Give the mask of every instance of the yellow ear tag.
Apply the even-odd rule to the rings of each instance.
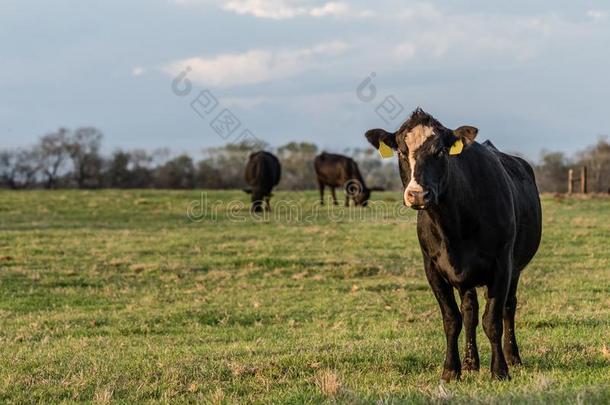
[[[382,141],[380,141],[378,150],[382,158],[392,158],[394,154],[393,150],[386,144]]]
[[[463,143],[461,139],[458,139],[452,146],[450,149],[449,154],[452,155],[458,155],[462,152],[463,148]]]

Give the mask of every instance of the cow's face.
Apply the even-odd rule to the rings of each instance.
[[[370,198],[371,192],[368,188],[366,188],[363,190],[358,194],[354,197],[354,201],[357,206],[361,206],[366,207]]]
[[[449,152],[456,141],[461,141],[465,144],[473,142],[477,132],[475,127],[461,127],[453,131],[442,126],[430,116],[418,109],[399,131],[391,133],[381,130],[372,130],[367,132],[366,136],[370,143],[377,147],[381,141],[397,151],[400,173],[404,188],[404,201],[406,205],[418,210],[427,208],[438,203],[439,198],[446,184],[449,164],[449,159],[454,158]],[[417,121],[412,122],[414,115],[418,113]]]
[[[259,212],[263,210],[263,201],[264,197],[265,197],[263,193],[260,189],[256,188],[252,189],[248,188],[242,190],[248,194],[251,194],[251,200],[252,204],[251,208],[253,212]]]
[[[437,203],[441,188],[445,181],[448,163],[448,151],[447,144],[451,145],[452,135],[444,133],[443,129],[422,125],[418,125],[413,128],[396,135],[399,164],[402,168],[401,177],[404,187],[404,201],[406,205],[416,209],[424,209],[431,205]]]

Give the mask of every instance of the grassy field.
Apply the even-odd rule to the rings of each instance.
[[[0,192],[0,402],[110,402],[313,403],[332,401],[353,403],[456,402],[571,403],[610,403],[610,199],[544,199],[544,234],[541,250],[521,279],[517,327],[524,367],[511,369],[511,382],[491,381],[489,373],[489,344],[479,327],[482,372],[464,375],[461,383],[439,384],[445,344],[439,310],[424,276],[414,227],[415,212],[400,210],[399,193],[378,193],[373,196],[387,205],[385,213],[377,209],[321,209],[315,205],[316,193],[276,193],[275,201],[294,200],[301,208],[276,209],[274,216],[260,220],[249,218],[245,206],[231,200],[247,201],[242,192],[207,192],[207,215],[201,215],[201,192],[129,191]]]

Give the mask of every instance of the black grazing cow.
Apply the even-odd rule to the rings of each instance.
[[[263,200],[265,201],[267,209],[271,210],[269,202],[272,190],[279,182],[281,177],[281,166],[279,161],[276,156],[268,152],[262,151],[250,154],[245,171],[245,180],[249,187],[243,191],[252,195],[252,206],[251,208],[253,212],[259,212],[263,210]]]
[[[351,197],[356,205],[367,206],[372,191],[381,191],[381,188],[368,188],[365,183],[357,164],[353,159],[342,155],[334,154],[324,152],[315,157],[314,164],[317,177],[320,193],[321,204],[324,204],[324,190],[325,186],[330,187],[334,204],[338,205],[335,190],[336,186],[345,188],[345,207],[349,206],[349,201]]]
[[[447,345],[446,354],[442,376],[443,380],[459,379],[462,370],[458,348],[458,338],[463,322],[466,334],[464,370],[479,370],[479,360],[476,342],[476,329],[478,318],[477,286],[485,286],[487,303],[483,317],[483,328],[491,344],[491,371],[493,378],[509,379],[508,364],[521,364],[515,333],[516,292],[520,274],[536,253],[541,239],[541,208],[533,171],[525,160],[499,152],[489,141],[479,145],[475,140],[478,129],[466,126],[453,130],[447,128],[421,109],[417,109],[396,133],[391,133],[378,129],[368,131],[365,136],[372,145],[378,148],[381,141],[398,152],[399,169],[405,190],[404,195],[405,204],[418,210],[417,229],[427,278],[441,309]],[[461,313],[454,295],[454,287],[461,297]],[[501,341],[504,333],[504,347]]]

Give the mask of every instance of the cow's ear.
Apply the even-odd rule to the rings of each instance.
[[[473,143],[478,133],[478,128],[471,126],[461,126],[453,131],[453,134],[464,142],[464,144],[468,144]]]
[[[366,132],[365,136],[369,143],[377,149],[381,148],[380,147],[380,143],[382,142],[386,145],[390,147],[391,149],[396,150],[398,146],[397,145],[396,138],[394,133],[390,133],[382,129],[373,129]]]

